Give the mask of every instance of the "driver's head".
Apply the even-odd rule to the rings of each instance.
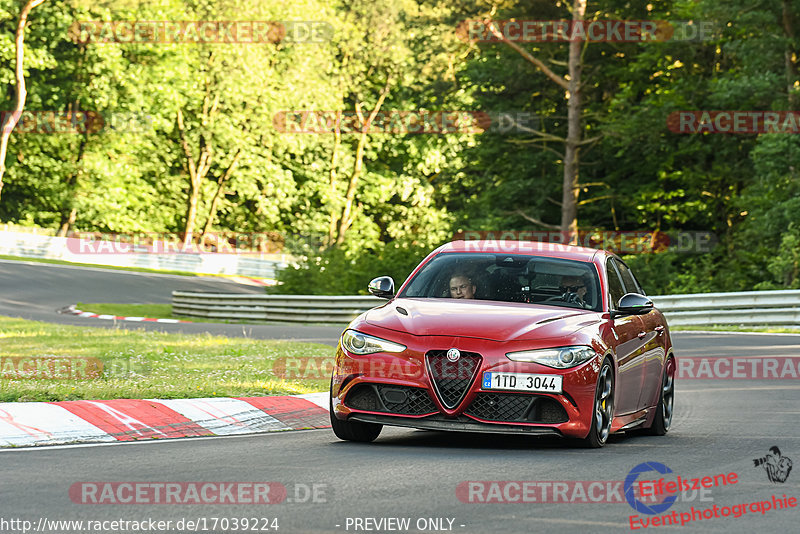
[[[563,276],[561,280],[560,287],[559,289],[563,292],[574,293],[582,298],[586,295],[587,289],[585,283],[581,277],[577,276]]]
[[[457,273],[450,277],[449,288],[451,298],[464,299],[475,299],[476,286],[472,281],[470,277],[464,274]]]

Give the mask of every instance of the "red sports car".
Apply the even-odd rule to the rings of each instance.
[[[665,318],[647,297],[630,269],[614,254],[600,250],[536,242],[456,241],[436,249],[416,268],[396,294],[391,277],[378,277],[370,283],[369,291],[390,301],[357,317],[341,335],[331,385],[331,424],[336,435],[343,440],[373,441],[385,425],[437,430],[561,436],[582,439],[588,447],[602,447],[611,433],[639,428],[660,436],[667,432],[672,420],[676,363]]]

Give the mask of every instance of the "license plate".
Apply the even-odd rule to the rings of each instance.
[[[484,372],[483,377],[482,389],[506,390],[557,393],[562,393],[562,383],[563,377],[560,375],[544,375],[538,374],[516,373]]]

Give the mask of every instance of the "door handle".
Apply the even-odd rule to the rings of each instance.
[[[643,338],[646,336],[646,332],[645,331],[641,331],[643,332],[638,333],[638,338],[642,339]]]
[[[659,325],[654,328],[654,329],[660,337],[661,336],[663,335],[665,329],[663,325]]]

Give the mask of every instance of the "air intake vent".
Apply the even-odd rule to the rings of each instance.
[[[568,422],[568,416],[563,406],[551,398],[545,396],[495,393],[479,393],[464,414],[488,421],[539,423],[554,424]]]
[[[425,389],[413,387],[378,384],[364,383],[356,386],[347,395],[345,399],[345,405],[353,409],[376,412],[391,413],[403,415],[422,415],[437,412],[437,408]]]
[[[455,362],[448,360],[447,351],[437,351],[428,351],[426,358],[427,369],[437,396],[444,406],[449,409],[455,409],[463,399],[477,375],[481,365],[482,359],[480,354],[468,352],[461,352],[459,357]]]

